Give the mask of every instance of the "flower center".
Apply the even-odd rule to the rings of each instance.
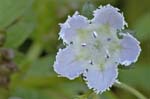
[[[77,56],[77,59],[84,58],[84,60],[89,60],[90,62],[88,63],[92,66],[93,66],[102,71],[105,69],[106,63],[112,60],[116,60],[119,56],[117,56],[119,52],[120,48],[119,39],[117,37],[116,31],[112,30],[107,26],[102,26],[98,27],[93,25],[93,28],[80,29],[76,32],[79,34],[76,41],[77,46],[80,50],[80,55]],[[80,43],[80,48],[79,46]]]

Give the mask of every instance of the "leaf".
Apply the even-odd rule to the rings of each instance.
[[[52,68],[53,61],[53,57],[43,57],[45,58],[41,58],[37,60],[33,63],[29,69],[26,74],[26,78],[31,77],[39,77],[37,78],[42,77],[49,77],[49,76],[54,74],[53,67]]]
[[[4,88],[0,88],[0,99],[7,99],[8,97],[8,90]]]
[[[20,46],[28,37],[33,30],[35,26],[35,24],[34,15],[30,13],[27,13],[29,14],[25,16],[20,19],[21,21],[16,24],[8,29],[7,33],[7,37],[5,45],[7,47],[16,48]]]
[[[23,95],[23,97],[26,97],[22,99],[29,99],[31,98],[26,96],[28,96],[32,96],[36,93],[35,96],[39,94],[43,95],[41,94],[43,94],[41,90],[43,88],[52,88],[47,90],[49,93],[50,98],[55,99],[65,99],[67,98],[65,97],[70,97],[68,99],[77,95],[78,93],[83,92],[87,90],[86,84],[83,84],[77,80],[73,81],[68,80],[64,78],[58,78],[56,73],[54,73],[53,67],[52,67],[54,59],[51,55],[51,57],[48,57],[40,58],[34,62],[26,73],[20,81],[16,82],[14,80],[16,86],[11,87],[12,90],[16,90],[17,92],[18,95],[15,94],[14,96],[18,96]],[[33,91],[35,92],[30,92],[30,93],[34,93],[28,95],[28,93],[29,92],[24,92],[20,93],[20,91],[21,90],[16,88],[19,86],[21,86],[21,88],[26,87],[24,88],[31,88],[29,89],[26,89],[30,91],[30,89],[35,89],[37,89]],[[32,97],[31,99],[45,99],[43,98],[37,98],[41,96],[38,96],[35,98]],[[22,90],[24,90],[25,89],[21,89]],[[27,93],[27,95],[25,95],[26,93]],[[58,94],[59,92],[59,96]],[[37,94],[36,92],[37,91]],[[39,92],[40,90],[40,93]],[[52,98],[53,97],[55,98]]]
[[[93,11],[95,10],[95,6],[89,1],[87,1],[83,6],[82,11],[82,15],[83,15],[90,19],[93,17]]]
[[[49,93],[42,90],[38,90],[30,88],[21,87],[17,87],[16,89],[11,92],[11,96],[10,99],[14,97],[17,97],[17,99],[50,99],[50,97]],[[53,99],[55,99],[54,97]]]
[[[137,33],[138,34],[136,34],[139,39],[142,40],[148,40],[149,39],[150,29],[150,13],[148,14],[147,14],[141,17],[136,23],[134,27],[134,28]]]
[[[136,87],[141,90],[146,90],[144,91],[150,92],[150,81],[149,77],[150,73],[150,69],[149,64],[138,64],[136,67],[136,68],[129,70],[120,70],[119,78],[121,79],[118,79],[122,82],[126,83],[134,87]]]
[[[33,1],[34,0],[0,0],[0,28],[2,29],[7,26],[17,18],[23,15],[28,8],[32,5]]]
[[[111,91],[107,91],[102,94],[99,95],[100,99],[118,99],[114,93],[110,90]]]
[[[45,86],[52,84],[58,81],[60,81],[60,78],[59,80],[56,74],[55,74],[52,66],[53,62],[53,59],[55,58],[51,57],[43,57],[45,58],[40,58],[33,62],[23,75],[19,74],[17,74],[21,76],[22,79],[22,77],[25,78],[21,80],[19,84],[28,86],[28,87],[31,86],[29,87]],[[17,84],[16,84],[17,82],[15,80],[19,81],[17,80],[19,79],[14,76],[13,81],[14,79],[14,82],[16,83],[12,84],[13,85],[12,87],[16,85],[19,85]],[[22,67],[18,68],[21,69],[22,69]],[[19,71],[23,71],[25,70],[21,70]],[[51,80],[52,79],[54,80]]]
[[[81,82],[77,80],[75,81],[68,80],[70,81],[66,82],[58,83],[57,86],[55,86],[56,89],[63,94],[71,98],[72,99],[72,98],[81,94],[87,93],[86,92],[90,89],[88,89],[86,84],[84,83],[86,82]]]

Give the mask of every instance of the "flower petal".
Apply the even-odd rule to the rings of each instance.
[[[67,20],[64,24],[60,24],[61,28],[59,35],[60,35],[60,38],[62,38],[64,42],[68,44],[73,41],[77,34],[77,31],[76,30],[84,28],[88,26],[89,25],[88,20],[87,18],[83,16],[78,14],[78,12],[74,12],[76,13],[71,17],[69,16]]]
[[[77,77],[82,73],[84,72],[85,68],[84,66],[86,61],[84,61],[77,59],[76,54],[77,53],[72,46],[68,46],[68,47],[64,49],[60,49],[58,53],[57,52],[56,60],[54,64],[54,69],[56,73],[57,71],[57,73],[61,75],[59,76],[70,78],[68,79],[73,79]]]
[[[140,43],[138,40],[128,33],[129,34],[123,34],[123,39],[121,39],[121,46],[120,59],[120,63],[123,65],[127,66],[134,62],[136,62],[141,51],[141,49],[139,45]]]
[[[87,84],[90,89],[92,88],[98,93],[100,92],[101,93],[108,89],[116,82],[116,79],[118,75],[117,65],[119,64],[113,63],[107,63],[106,62],[105,67],[103,70],[97,69],[93,67],[89,68],[88,71],[87,70],[84,74],[85,78],[86,76],[85,80],[87,81]]]
[[[120,10],[116,8],[115,8],[110,5],[106,5],[106,6],[101,7],[98,9],[94,11],[94,17],[92,21],[93,23],[100,24],[102,25],[107,24],[113,28],[117,29],[121,29],[124,28],[124,25],[127,25],[124,19],[124,18],[123,14],[122,14],[118,12]]]

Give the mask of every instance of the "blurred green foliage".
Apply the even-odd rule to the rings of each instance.
[[[0,30],[6,31],[6,41],[3,47],[7,48],[11,48],[14,50],[16,57],[15,55],[14,61],[17,65],[18,69],[15,73],[11,74],[11,78],[9,84],[7,88],[0,88],[0,99],[73,99],[77,96],[86,93],[88,90],[87,86],[83,82],[81,78],[71,81],[64,78],[58,78],[52,67],[55,60],[55,55],[62,43],[58,38],[59,27],[58,23],[63,23],[66,19],[68,15],[71,15],[77,10],[82,13],[82,8],[87,0],[24,0],[0,0]],[[134,64],[134,68],[127,70],[120,70],[119,80],[132,86],[142,92],[145,96],[150,97],[150,51],[150,35],[150,0],[96,0],[90,1],[97,7],[100,5],[109,3],[115,6],[120,8],[124,13],[126,20],[129,24],[129,29],[135,31],[135,36],[141,41],[142,51],[138,62]],[[92,94],[94,98],[92,99],[137,99],[134,96],[120,89],[114,87],[110,89],[112,90],[99,95]]]

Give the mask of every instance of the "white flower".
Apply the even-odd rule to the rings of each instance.
[[[124,38],[120,39],[118,37],[117,30],[125,29],[124,28],[124,26],[127,25],[122,14],[120,14],[118,9],[111,6],[112,5],[107,5],[102,7],[101,7],[95,11],[94,12],[94,18],[91,20],[89,20],[85,17],[76,12],[75,13],[72,17],[68,17],[67,21],[63,24],[60,24],[61,28],[60,33],[59,32],[60,37],[66,45],[66,48],[62,49],[61,48],[57,54],[56,59],[56,60],[54,64],[54,69],[56,73],[63,77],[66,77],[72,80],[73,79],[77,77],[81,74],[83,74],[85,80],[89,88],[91,89],[91,88],[98,93],[100,92],[101,93],[107,89],[108,89],[117,81],[118,71],[117,66],[120,64],[127,66],[134,62],[136,62],[141,50],[139,43],[133,36],[128,33],[120,33],[118,34]]]

